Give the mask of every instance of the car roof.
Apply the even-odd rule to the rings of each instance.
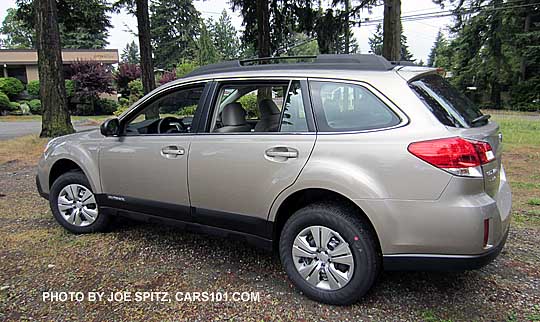
[[[307,69],[318,70],[343,70],[356,71],[360,70],[365,71],[387,71],[395,68],[396,62],[392,63],[381,56],[368,54],[358,54],[336,55],[330,55],[306,56],[295,56],[271,57],[229,61],[203,66],[185,76],[188,77],[227,72],[262,71],[273,70],[278,69],[286,71],[303,70]]]
[[[348,80],[364,80],[382,77],[394,77],[398,75],[407,80],[416,75],[434,70],[433,68],[420,67],[411,62],[405,61],[389,61],[381,56],[369,54],[341,54],[337,55],[295,56],[274,57],[229,61],[203,66],[195,70],[181,78],[160,87],[162,89],[180,84],[192,82],[236,78],[262,78],[266,79],[287,77],[306,78],[328,78]],[[401,69],[408,70],[415,69],[416,73],[409,73],[399,74],[395,72]],[[287,60],[297,60],[297,62],[275,63]]]

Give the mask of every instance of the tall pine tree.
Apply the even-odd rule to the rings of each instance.
[[[150,9],[151,31],[152,42],[154,49],[154,59],[156,66],[164,68],[169,68],[176,64],[183,59],[195,59],[197,56],[197,38],[199,34],[200,18],[200,14],[194,6],[192,0],[156,0],[151,3]]]
[[[211,31],[212,33],[214,46],[219,55],[222,60],[231,60],[240,57],[240,44],[236,30],[232,23],[231,19],[224,8],[221,15],[217,21],[211,25]]]

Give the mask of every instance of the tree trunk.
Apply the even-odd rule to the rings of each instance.
[[[257,41],[258,57],[271,57],[270,42],[270,34],[269,11],[269,6],[267,0],[256,0],[257,32]]]
[[[384,10],[383,33],[383,56],[390,61],[396,61],[400,59],[401,39],[401,23],[400,19],[401,11],[401,0],[384,0]]]
[[[527,77],[527,63],[526,59],[523,54],[520,61],[520,81],[525,81]],[[530,31],[531,17],[531,13],[532,12],[528,11],[525,18],[524,27],[524,33],[528,33]]]
[[[350,4],[350,0],[345,0],[345,9],[346,13],[345,20],[345,49],[344,53],[349,55],[350,51],[350,28],[349,24]]]
[[[42,130],[39,137],[56,137],[74,132],[68,109],[63,70],[59,30],[57,20],[57,9],[55,0],[34,0],[34,10],[36,14],[36,43],[38,55],[38,68],[40,83],[40,96],[42,108]]]
[[[501,108],[501,88],[499,75],[500,75],[503,56],[502,51],[502,38],[501,40],[502,18],[501,13],[495,11],[492,15],[493,15],[490,28],[491,40],[491,52],[494,62],[494,68],[493,72],[491,76],[491,87],[490,100],[493,108],[497,109]],[[502,5],[502,0],[494,0],[494,7],[497,8]]]
[[[138,31],[141,65],[141,77],[144,94],[148,94],[150,92],[156,87],[152,57],[152,55],[149,15],[148,8],[148,0],[136,0],[136,14],[138,26]],[[145,113],[146,119],[152,119],[159,118],[159,111],[155,110],[147,110]]]

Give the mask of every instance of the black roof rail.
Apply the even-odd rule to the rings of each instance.
[[[268,57],[254,58],[239,60],[240,65],[244,66],[249,65],[252,63],[263,62],[277,61],[284,60],[296,60],[313,59],[317,59],[317,55],[304,55],[300,56],[286,56]]]
[[[396,64],[387,60],[381,56],[369,54],[325,54],[314,56],[290,56],[268,57],[229,61],[203,66],[186,75],[186,77],[214,73],[266,70],[273,70],[277,69],[284,70],[314,69],[327,70],[354,70],[377,71],[385,71],[393,69]],[[296,62],[280,64],[271,63],[275,61],[281,62],[287,60],[300,60]],[[306,59],[313,60],[306,63]]]
[[[394,65],[405,66],[419,66],[413,61],[390,61],[390,63]]]

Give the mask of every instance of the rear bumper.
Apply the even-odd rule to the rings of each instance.
[[[43,191],[40,181],[39,177],[37,174],[35,180],[36,180],[36,184],[37,190],[40,196],[48,200],[49,198],[49,194],[44,192]]]
[[[507,239],[509,229],[507,229],[501,241],[497,246],[493,247],[483,254],[475,255],[453,255],[411,254],[387,255],[383,256],[383,266],[385,270],[392,271],[460,271],[478,269],[492,262],[500,253],[504,247]]]

